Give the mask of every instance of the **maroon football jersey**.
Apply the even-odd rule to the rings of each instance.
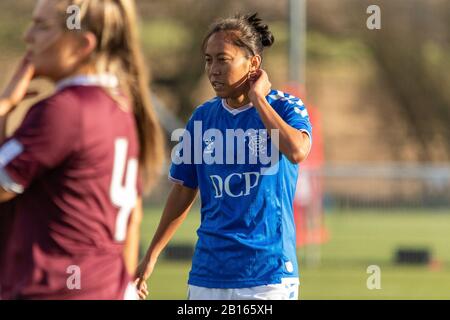
[[[13,222],[14,214],[14,208],[15,200],[4,203],[0,203],[0,278],[3,273],[4,264],[5,260],[4,257],[10,232],[11,232],[11,227]],[[0,284],[0,299],[2,298],[2,294],[1,281]]]
[[[132,111],[123,108],[99,86],[70,86],[32,107],[18,130],[4,145],[9,144],[10,159],[4,171],[14,183],[16,190],[24,191],[15,200],[14,221],[5,252],[1,277],[3,298],[36,299],[122,299],[126,288],[130,281],[123,258],[123,247],[129,215],[134,207],[138,193],[138,161],[139,147],[135,120]]]

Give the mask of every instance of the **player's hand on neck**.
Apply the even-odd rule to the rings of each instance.
[[[23,99],[32,95],[33,94],[27,94],[29,85],[34,76],[34,66],[28,59],[26,54],[22,59],[16,71],[4,90],[2,92],[0,96],[0,116],[4,117],[8,115]]]

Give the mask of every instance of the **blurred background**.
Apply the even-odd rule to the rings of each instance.
[[[171,147],[170,132],[183,126],[196,106],[215,96],[204,74],[203,56],[199,48],[208,27],[216,18],[241,13],[257,12],[269,25],[275,37],[275,45],[265,52],[264,65],[275,88],[299,95],[305,102],[312,118],[314,134],[314,146],[310,159],[301,167],[295,209],[297,225],[298,254],[301,274],[300,299],[450,299],[450,0],[391,0],[387,1],[345,0],[229,0],[138,0],[143,48],[152,74],[151,87],[154,103],[167,134],[167,143]],[[198,203],[161,258],[150,281],[150,299],[186,299],[186,283],[200,215]],[[0,8],[0,86],[4,86],[25,50],[21,37],[29,22],[35,0],[1,0]],[[146,250],[158,222],[170,185],[163,176],[157,189],[146,200],[146,212],[142,230],[142,253]],[[370,30],[366,23],[371,15],[366,9],[373,4],[380,6],[381,29]],[[8,127],[11,133],[17,126],[32,102],[25,102],[17,109]],[[40,79],[32,86],[42,91],[42,96],[51,93],[52,85]],[[371,265],[379,267],[380,274],[373,274]]]

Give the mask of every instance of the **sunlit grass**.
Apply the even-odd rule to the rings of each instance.
[[[325,220],[331,236],[329,241],[313,253],[321,256],[319,265],[313,266],[307,260],[307,251],[303,248],[299,249],[299,259],[301,274],[300,299],[450,299],[450,250],[448,250],[450,239],[450,216],[447,211],[382,211],[366,211],[357,212],[353,211],[334,212],[327,214]],[[151,293],[150,299],[186,299],[187,279],[191,261],[172,262],[161,257],[149,282]],[[430,249],[434,262],[433,266],[400,266],[395,263],[395,253],[398,247],[414,247]],[[199,217],[198,210],[193,210],[171,243],[195,244]],[[160,209],[149,209],[146,213],[143,225],[144,230],[142,248],[146,247],[157,225],[159,219]],[[370,265],[378,265],[381,269],[381,289],[368,290],[366,283],[369,276],[366,269]]]

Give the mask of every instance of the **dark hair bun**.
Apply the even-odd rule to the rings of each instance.
[[[267,24],[262,24],[262,20],[259,18],[257,13],[253,13],[255,14],[250,14],[245,16],[245,18],[249,24],[250,25],[255,29],[257,33],[259,33],[261,38],[261,42],[264,47],[268,47],[272,46],[275,40],[274,37]]]

